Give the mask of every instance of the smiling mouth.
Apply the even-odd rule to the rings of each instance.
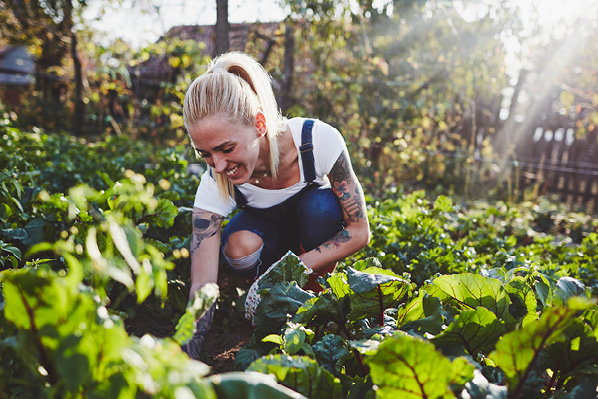
[[[225,174],[229,177],[233,175],[237,172],[238,168],[238,166],[230,170],[225,172]]]

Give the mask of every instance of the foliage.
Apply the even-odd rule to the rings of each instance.
[[[503,207],[455,206],[447,197],[439,197],[433,202],[428,201],[422,191],[396,200],[389,199],[370,209],[373,232],[372,245],[320,281],[324,289],[321,293],[305,292],[294,283],[283,282],[261,291],[262,299],[255,312],[256,327],[251,343],[239,352],[235,363],[239,369],[259,370],[276,375],[278,381],[303,393],[311,392],[314,398],[321,392],[328,397],[357,397],[396,397],[431,398],[452,397],[533,398],[586,390],[586,384],[597,386],[594,374],[598,358],[590,354],[597,343],[595,328],[596,266],[592,251],[579,250],[595,246],[596,225],[589,226],[580,244],[561,245],[553,236],[543,236],[530,226],[540,225],[544,213],[536,206]],[[332,374],[316,390],[311,385],[323,369]],[[555,264],[551,254],[561,252],[563,263]],[[286,267],[301,269],[290,258]],[[557,232],[555,226],[543,232]]]
[[[8,167],[1,174],[0,243],[0,356],[0,395],[12,398],[90,398],[108,397],[131,398],[144,397],[179,398],[183,397],[214,398],[258,397],[263,393],[279,398],[298,398],[302,396],[278,384],[271,378],[234,374],[208,378],[209,367],[188,357],[180,348],[193,334],[194,322],[217,300],[218,290],[214,285],[205,286],[187,303],[183,280],[189,280],[177,273],[175,261],[188,267],[188,252],[178,218],[188,219],[187,207],[174,205],[190,200],[177,191],[177,185],[197,184],[197,180],[184,175],[187,163],[171,149],[157,155],[164,159],[163,167],[145,171],[148,177],[125,168],[125,162],[144,162],[133,154],[129,157],[115,158],[117,166],[109,163],[103,172],[99,172],[105,161],[92,156],[88,144],[57,135],[50,137],[40,133],[26,134],[4,125],[2,134],[3,148],[14,146],[14,158],[1,153],[3,163]],[[156,338],[146,334],[140,338],[128,335],[122,319],[129,316],[119,308],[126,298],[133,298],[138,304],[156,297],[157,305],[169,306],[170,318],[179,322],[172,338]],[[126,154],[128,140],[108,140],[93,147],[99,156],[103,150],[116,155],[118,148]],[[51,157],[57,166],[53,171],[46,168],[46,157]],[[148,153],[141,151],[136,155],[142,157]],[[154,185],[146,179],[158,180]]]

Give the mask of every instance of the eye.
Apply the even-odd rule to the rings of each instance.
[[[231,147],[228,147],[222,150],[223,153],[230,153],[234,150],[234,146],[229,146]]]

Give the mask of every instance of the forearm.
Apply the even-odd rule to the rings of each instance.
[[[190,297],[198,289],[208,283],[217,283],[218,275],[219,254],[220,240],[220,228],[223,218],[219,215],[196,208],[194,208],[193,215],[193,231],[190,250],[191,258],[191,282]]]
[[[299,256],[305,264],[310,268],[315,271],[325,267],[331,264],[339,261],[351,255],[365,247],[369,241],[369,227],[367,223],[351,224],[314,249]]]

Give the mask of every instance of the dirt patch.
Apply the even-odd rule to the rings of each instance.
[[[219,282],[220,296],[212,324],[206,340],[205,346],[200,360],[211,367],[211,374],[218,374],[234,370],[234,361],[236,353],[245,345],[249,343],[253,330],[251,324],[243,315],[242,299],[238,299],[240,292],[236,289],[247,290],[251,282],[230,273],[225,272],[220,275]],[[139,336],[150,334],[158,338],[173,337],[178,319],[172,307],[168,302],[162,305],[159,300],[151,296],[141,304],[136,304],[133,297],[124,301],[120,309],[124,318],[126,329],[130,335]]]

